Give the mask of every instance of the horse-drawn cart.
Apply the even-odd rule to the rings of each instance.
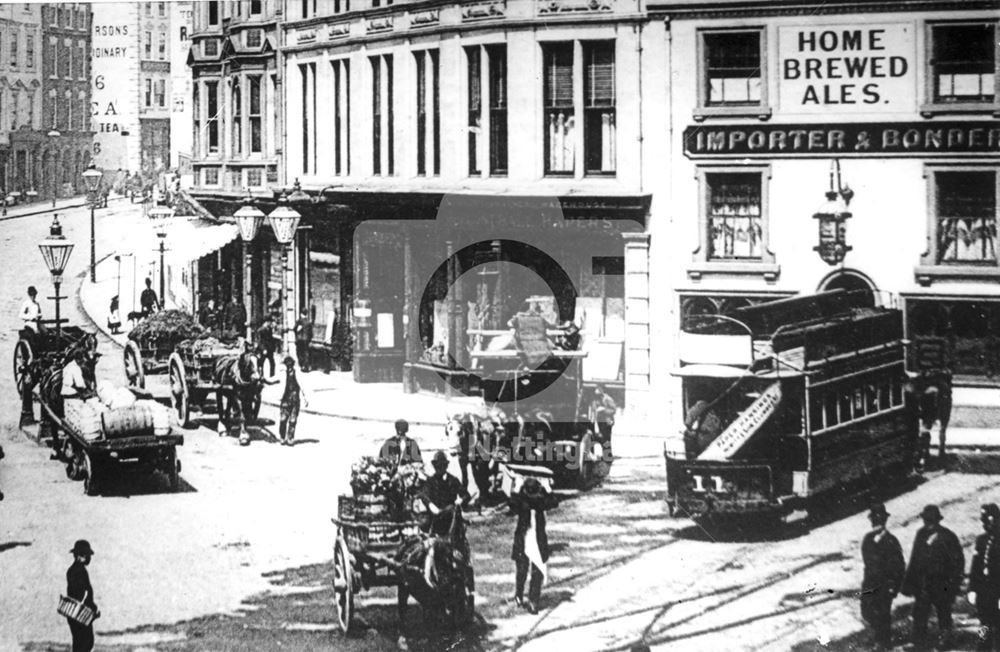
[[[170,400],[178,422],[186,426],[189,422],[192,405],[202,406],[210,395],[214,394],[216,398],[216,408],[221,420],[230,418],[233,410],[238,410],[241,417],[252,421],[257,419],[260,407],[260,396],[263,387],[256,358],[251,355],[245,355],[238,343],[230,344],[211,337],[185,340],[178,344],[168,358],[168,370],[170,385]]]
[[[172,432],[168,412],[151,401],[137,401],[130,391],[120,388],[131,400],[119,400],[120,407],[109,408],[97,399],[67,401],[61,396],[63,368],[81,352],[96,353],[97,338],[78,327],[68,326],[60,330],[22,331],[14,352],[14,375],[17,388],[25,403],[37,398],[41,408],[42,434],[54,438],[53,448],[59,452],[66,465],[67,476],[73,480],[83,480],[86,495],[97,495],[111,474],[126,465],[148,471],[159,471],[166,475],[171,490],[178,489],[180,464],[176,454],[176,447],[183,444],[183,437]]]
[[[333,555],[335,613],[338,626],[345,635],[350,629],[354,613],[354,597],[360,590],[376,587],[397,587],[401,619],[408,597],[412,596],[424,607],[424,618],[447,617],[456,628],[469,623],[474,615],[472,590],[474,582],[470,556],[459,509],[452,511],[452,522],[448,538],[424,532],[421,526],[421,502],[410,493],[408,498],[397,499],[373,495],[339,496],[338,517],[331,519],[336,527]],[[395,498],[407,495],[405,490]]]

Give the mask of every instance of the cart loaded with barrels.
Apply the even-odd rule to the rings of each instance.
[[[419,496],[425,480],[422,465],[414,464],[398,467],[381,459],[365,457],[352,467],[352,496],[341,495],[338,500],[338,517],[332,520],[336,527],[333,555],[334,585],[334,604],[338,626],[346,634],[350,629],[354,613],[354,595],[362,590],[377,587],[398,587],[401,618],[408,597],[413,596],[424,608],[424,615],[448,620],[455,628],[469,623],[474,615],[472,560],[463,533],[457,536],[461,513],[455,512],[451,537],[436,537],[425,532],[429,517]]]
[[[40,437],[49,437],[60,458],[66,465],[66,473],[70,479],[83,481],[87,495],[98,495],[112,476],[127,466],[149,472],[164,473],[171,490],[178,490],[180,465],[175,448],[183,443],[183,437],[172,431],[168,409],[151,400],[140,399],[129,389],[95,381],[92,362],[96,360],[97,338],[78,327],[68,326],[59,330],[22,331],[14,352],[14,378],[26,411],[31,411],[32,402],[37,399],[41,407]],[[84,363],[82,369],[84,378],[91,389],[79,398],[66,399],[61,395],[63,370],[72,360],[91,360],[91,364]]]
[[[243,348],[240,340],[223,340],[213,336],[184,311],[168,310],[150,315],[131,332],[124,353],[125,372],[131,386],[145,388],[148,375],[166,375],[169,379],[169,397],[178,425],[189,426],[192,407],[203,408],[209,397],[215,397],[217,413],[228,422],[235,408],[245,419],[256,420],[259,413],[262,386],[255,356],[249,365],[242,365]]]

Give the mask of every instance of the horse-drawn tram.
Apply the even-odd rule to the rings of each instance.
[[[183,437],[172,431],[168,409],[152,401],[140,399],[129,389],[96,383],[93,374],[97,345],[95,336],[74,325],[59,329],[23,330],[15,348],[13,360],[15,383],[27,409],[36,397],[41,407],[41,436],[48,435],[66,467],[66,475],[73,480],[82,480],[86,495],[98,495],[106,486],[108,481],[125,467],[137,468],[149,472],[159,471],[164,474],[172,491],[178,490],[180,465],[175,448],[183,443]],[[88,388],[73,399],[62,396],[64,369],[72,362],[77,363]]]
[[[805,297],[786,299],[736,310],[729,316],[715,316],[691,320],[680,335],[681,366],[673,372],[682,379],[685,414],[683,454],[666,454],[668,501],[671,510],[698,518],[744,515],[781,517],[837,489],[876,484],[878,480],[912,473],[922,455],[916,413],[907,388],[902,316],[899,310],[880,305],[875,294],[837,291]]]

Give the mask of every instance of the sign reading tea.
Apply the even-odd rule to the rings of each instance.
[[[827,113],[831,111],[865,113],[914,110],[916,102],[916,66],[913,24],[894,24],[811,26],[789,26],[779,28],[778,88],[781,111],[788,113]]]

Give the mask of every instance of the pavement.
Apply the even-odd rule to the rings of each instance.
[[[60,211],[87,205],[87,200],[85,196],[79,196],[61,199],[57,199],[54,209],[51,200],[33,202],[31,203],[7,207],[0,216],[0,221],[11,220],[17,218],[43,214],[47,214],[53,211]],[[112,197],[109,201],[116,201]]]

